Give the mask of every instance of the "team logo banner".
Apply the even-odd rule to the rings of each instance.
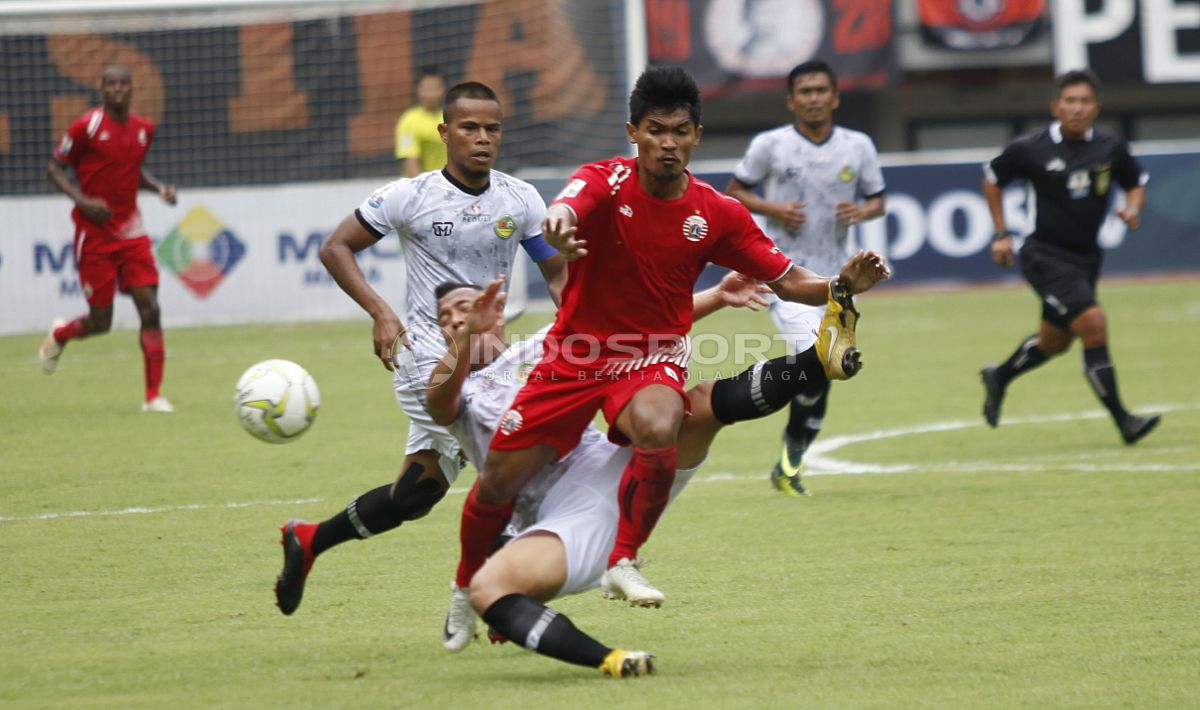
[[[927,44],[957,50],[991,50],[1017,47],[1036,37],[1042,30],[1045,0],[916,0],[922,35]]]
[[[646,0],[650,61],[661,64],[681,64],[695,76],[706,97],[753,90],[777,90],[792,67],[815,57],[829,62],[839,76],[839,88],[844,91],[871,89],[888,84],[894,76],[892,6],[891,0]]]

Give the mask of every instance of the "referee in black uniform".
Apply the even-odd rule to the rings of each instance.
[[[985,167],[984,194],[996,228],[992,246],[992,259],[1005,268],[1014,264],[1013,233],[1007,228],[1002,207],[1002,187],[1016,180],[1031,182],[1036,195],[1036,225],[1020,251],[1021,272],[1043,302],[1039,331],[1025,339],[1004,363],[983,368],[981,373],[986,391],[983,413],[989,425],[997,426],[1005,390],[1013,379],[1067,350],[1075,336],[1082,340],[1085,371],[1091,387],[1113,417],[1124,441],[1131,445],[1147,435],[1160,421],[1160,416],[1140,417],[1126,411],[1118,395],[1115,372],[1108,350],[1105,313],[1096,300],[1096,284],[1102,260],[1097,234],[1108,211],[1111,188],[1114,182],[1126,191],[1126,206],[1117,213],[1131,231],[1139,228],[1147,178],[1122,139],[1093,126],[1101,107],[1098,78],[1087,70],[1067,72],[1056,79],[1050,107],[1055,121],[1045,130],[1018,138]]]

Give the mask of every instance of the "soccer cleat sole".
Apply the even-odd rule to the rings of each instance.
[[[851,378],[858,374],[862,369],[861,354],[856,347],[850,347],[843,353],[841,367],[847,378]]]
[[[611,677],[618,678],[626,678],[650,675],[655,673],[654,655],[643,652],[626,652],[619,650],[613,650],[601,665],[600,670]]]
[[[618,593],[609,591],[605,591],[601,594],[604,598],[613,601],[625,601],[630,607],[653,608],[660,608],[665,601],[662,599],[653,599],[647,598],[631,600]]]

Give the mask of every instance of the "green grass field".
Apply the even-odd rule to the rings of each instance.
[[[877,294],[863,300],[860,337],[867,368],[857,379],[835,386],[820,453],[828,470],[887,472],[809,477],[813,497],[795,500],[772,492],[767,482],[784,416],[730,428],[645,549],[648,576],[669,594],[662,610],[628,609],[592,593],[556,602],[581,627],[608,644],[650,650],[658,656],[658,676],[619,682],[513,648],[477,644],[458,656],[441,649],[440,632],[457,550],[457,520],[470,472],[430,516],[380,538],[345,545],[320,558],[296,616],[279,615],[270,590],[280,563],[277,526],[291,516],[323,520],[359,493],[391,480],[401,458],[405,425],[391,395],[389,375],[373,360],[368,322],[170,330],[165,391],[180,411],[170,416],[140,413],[141,360],[133,332],[70,345],[55,377],[41,376],[34,353],[41,336],[0,337],[0,600],[0,706],[17,708],[352,707],[560,708],[895,707],[1198,707],[1200,700],[1200,388],[1189,364],[1200,350],[1200,281],[1104,287],[1119,383],[1129,407],[1166,412],[1163,426],[1134,449],[1123,445],[1085,383],[1078,348],[1013,385],[999,430],[981,425],[978,366],[1005,357],[1035,324],[1037,302],[1023,289]],[[270,447],[241,432],[232,410],[233,383],[249,363],[284,356],[304,363],[320,384],[324,402],[313,430],[292,445]],[[724,312],[700,324],[703,332],[772,332],[766,315]],[[539,318],[526,315],[513,329],[527,333]]]

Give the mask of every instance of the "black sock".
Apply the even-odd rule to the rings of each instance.
[[[384,485],[363,494],[354,500],[342,511],[320,524],[314,534],[311,549],[315,557],[331,547],[353,539],[363,539],[395,529],[404,522],[422,517],[445,496],[447,489],[441,479],[432,477],[423,477],[425,470],[421,464],[411,463],[395,484]]]
[[[828,380],[814,348],[810,348],[798,354],[785,356],[755,363],[751,368],[731,378],[716,381],[712,389],[711,402],[715,418],[724,424],[760,418],[779,410],[800,393]]]
[[[1095,347],[1084,349],[1084,361],[1087,378],[1094,392],[1111,414],[1119,425],[1129,416],[1120,401],[1116,382],[1115,369],[1110,360],[1106,344]]]
[[[1012,379],[1045,363],[1049,358],[1039,347],[1037,335],[1031,335],[1016,349],[1008,359],[997,368],[996,373],[1002,385],[1006,386]]]
[[[825,415],[831,383],[827,380],[821,384],[815,384],[792,399],[789,408],[789,419],[785,431],[791,442],[802,445],[802,451],[806,450],[819,433]]]
[[[359,511],[377,507],[382,503],[390,503],[390,495],[391,483],[364,493],[352,501],[346,508],[320,524],[314,534],[311,547],[312,554],[316,556],[333,546],[354,539],[362,539],[387,530],[372,530],[363,525]]]
[[[527,596],[518,594],[509,594],[494,602],[482,615],[483,620],[511,641],[537,653],[570,663],[598,668],[612,649],[601,644],[575,627],[567,617]]]

